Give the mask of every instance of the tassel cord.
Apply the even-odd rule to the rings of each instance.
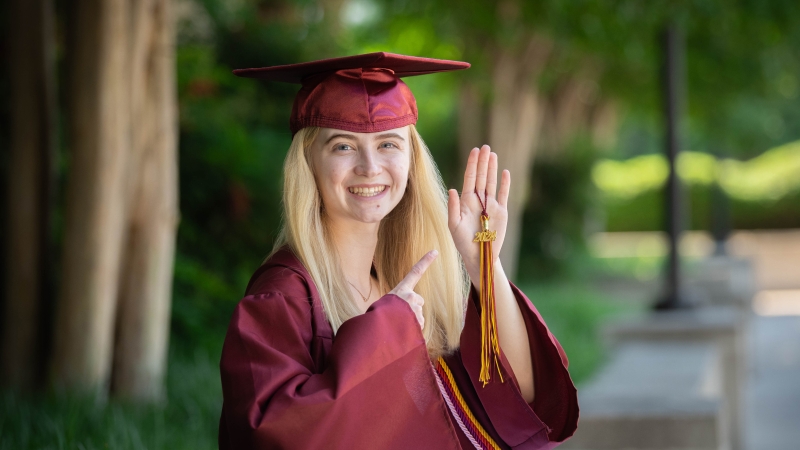
[[[480,319],[481,325],[481,367],[479,379],[485,386],[491,379],[492,366],[495,366],[501,382],[504,382],[498,356],[500,352],[496,316],[496,306],[494,294],[494,281],[493,248],[492,243],[496,237],[496,232],[489,231],[488,224],[489,219],[484,203],[477,191],[475,191],[482,208],[481,220],[482,224],[482,231],[477,232],[474,241],[480,244],[480,296],[481,315]]]

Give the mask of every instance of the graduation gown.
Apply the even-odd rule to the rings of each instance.
[[[226,336],[220,362],[223,404],[219,428],[219,449],[470,449],[474,447],[453,419],[440,391],[415,314],[404,300],[390,293],[373,303],[365,313],[345,321],[335,335],[326,319],[313,279],[289,249],[285,246],[255,272],[241,301],[234,310]],[[550,449],[572,435],[578,425],[577,393],[567,370],[568,361],[565,353],[525,294],[511,284],[526,325],[534,370],[535,399],[530,405],[522,397],[507,359],[500,353],[505,382],[500,384],[496,374],[485,388],[479,380],[480,362],[480,329],[477,292],[472,288],[459,350],[444,358],[464,399],[477,420],[501,448],[526,449]]]

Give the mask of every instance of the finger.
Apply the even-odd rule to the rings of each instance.
[[[495,197],[497,185],[497,180],[498,158],[496,153],[492,152],[491,151],[488,166],[488,175],[486,187],[487,197]]]
[[[490,147],[487,145],[483,145],[480,150],[477,166],[477,171],[475,187],[479,195],[483,198],[486,187],[488,169],[488,165],[490,157]]]
[[[465,170],[464,181],[462,192],[462,196],[472,194],[475,188],[476,175],[477,171],[477,164],[479,155],[479,151],[477,148],[473,148],[470,153],[467,161],[467,165]]]
[[[503,170],[501,178],[500,188],[498,194],[497,200],[500,205],[507,208],[507,204],[510,190],[510,182],[511,184],[510,176],[510,172],[507,170]]]
[[[438,251],[434,249],[426,254],[414,265],[406,276],[397,286],[409,290],[407,291],[412,291],[421,278],[422,276],[434,260],[438,254]]]
[[[424,318],[423,311],[421,306],[417,304],[412,304],[411,306],[412,310],[420,323]]]
[[[460,201],[458,193],[455,189],[451,189],[448,193],[449,193],[448,202],[448,224],[450,229],[453,230],[457,227],[460,221]]]

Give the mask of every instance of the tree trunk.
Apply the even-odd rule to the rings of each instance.
[[[545,130],[540,147],[540,157],[553,160],[561,157],[566,149],[573,143],[576,137],[583,136],[591,138],[594,144],[595,132],[594,123],[595,115],[602,102],[600,97],[599,86],[596,81],[600,76],[603,67],[594,60],[588,58],[582,62],[580,69],[568,76],[563,77],[551,94],[545,119]],[[616,129],[607,132],[616,134]]]
[[[485,128],[486,118],[483,112],[485,109],[479,90],[475,83],[470,81],[464,81],[461,86],[459,93],[458,122],[458,143],[460,168],[466,167],[467,158],[472,148],[479,147],[486,142]]]
[[[620,113],[618,103],[610,99],[604,99],[596,104],[592,112],[589,126],[593,145],[600,150],[609,150],[615,147],[617,143]]]
[[[168,0],[133,1],[132,61],[132,128],[137,131],[132,135],[133,176],[129,180],[129,225],[120,284],[117,337],[112,378],[112,390],[115,395],[144,400],[156,400],[162,397],[168,339],[175,240],[178,214],[177,143],[177,120],[174,60],[174,30]]]
[[[51,0],[13,0],[9,8],[9,52],[11,108],[11,136],[9,160],[8,213],[4,325],[2,343],[2,385],[28,390],[34,387],[40,379],[42,332],[40,318],[44,299],[50,284],[49,270],[52,260],[50,241],[50,209],[52,196],[55,143],[55,98],[53,24],[53,6]]]
[[[109,381],[116,395],[140,399],[156,399],[161,397],[167,350],[175,240],[178,211],[177,190],[177,101],[175,87],[174,28],[167,0],[76,0],[70,60],[71,89],[70,128],[72,157],[68,193],[61,295],[56,327],[53,382],[67,387],[89,389],[105,394]]]
[[[111,369],[112,340],[125,215],[125,182],[130,133],[129,104],[129,57],[127,42],[129,20],[126,0],[75,0],[69,24],[68,68],[70,101],[68,106],[70,155],[66,205],[64,241],[59,305],[57,309],[51,378],[55,385],[104,393]]]
[[[523,210],[530,187],[530,173],[535,154],[536,145],[541,129],[544,106],[538,92],[537,79],[549,55],[551,48],[550,41],[537,36],[529,37],[520,51],[506,47],[497,49],[493,68],[492,85],[492,98],[489,110],[489,126],[488,141],[497,154],[501,168],[507,168],[511,171],[512,183],[508,205],[508,225],[504,242],[500,257],[504,269],[510,278],[515,276],[518,262]]]
[[[574,138],[584,132],[589,131],[590,115],[593,107],[596,103],[597,92],[598,88],[596,82],[586,74],[599,72],[597,68],[587,66],[581,73],[568,77],[562,81],[553,93],[549,105],[548,116],[545,120],[547,125],[541,148],[541,156],[556,159],[561,156]]]

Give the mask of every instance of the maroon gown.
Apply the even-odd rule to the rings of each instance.
[[[240,303],[236,306],[226,335],[220,365],[224,398],[219,431],[219,449],[474,449],[453,418],[439,390],[418,322],[406,301],[389,293],[370,306],[367,312],[344,322],[335,336],[327,320],[315,286],[304,266],[286,246],[255,272]],[[515,377],[507,376],[503,384],[494,376],[486,388],[479,382],[480,360],[480,330],[477,294],[472,288],[459,350],[445,359],[461,392],[474,416],[501,448],[536,449],[553,448],[575,433],[578,417],[577,393],[567,370],[568,360],[563,350],[527,297],[511,284],[526,325],[534,371],[535,399],[530,405],[522,398]],[[501,363],[504,374],[514,374],[502,352]]]

